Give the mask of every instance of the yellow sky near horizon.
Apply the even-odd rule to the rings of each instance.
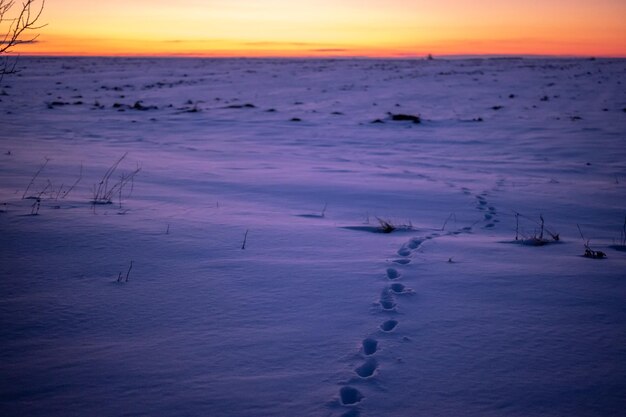
[[[181,0],[175,3],[170,0],[111,0],[96,2],[81,0],[47,0],[42,19],[49,25],[40,30],[39,42],[20,46],[20,53],[59,55],[153,55],[242,56],[418,56],[426,54],[513,54],[626,56],[626,0],[598,0],[591,2],[580,0],[528,0],[524,1],[462,0],[427,1],[423,0],[298,0]]]

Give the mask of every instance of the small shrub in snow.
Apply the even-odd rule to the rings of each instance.
[[[585,257],[595,259],[602,259],[606,258],[606,254],[604,252],[600,251],[593,250],[589,245],[589,240],[585,240],[581,229],[579,225],[577,224],[578,229],[580,233],[581,237],[585,243],[584,242],[585,251],[583,255]]]
[[[412,230],[413,227],[410,221],[406,224],[395,224],[391,221],[383,219],[376,217],[379,223],[379,228],[380,232],[385,233],[391,233],[397,230]]]
[[[586,257],[596,259],[601,259],[606,258],[606,254],[604,252],[600,251],[595,251],[589,248],[588,245],[585,245],[585,252],[583,256]]]
[[[525,236],[521,234],[519,221],[520,217],[527,218],[516,212],[515,214],[516,220],[516,229],[515,242],[525,245],[534,246],[542,246],[560,241],[560,234],[550,231],[545,225],[545,221],[543,215],[540,215],[540,222],[537,222],[531,219],[528,219],[536,223],[540,226],[540,230],[535,232],[529,236]],[[546,233],[550,238],[545,237]]]

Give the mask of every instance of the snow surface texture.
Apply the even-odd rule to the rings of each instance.
[[[619,416],[626,410],[626,258],[621,234],[626,212],[626,62],[622,60],[481,59],[445,61],[334,60],[19,59],[24,72],[4,79],[0,91],[0,415],[5,416],[210,416],[215,417],[346,416]],[[607,255],[603,260],[583,257],[586,243]],[[399,113],[420,119],[393,120]]]

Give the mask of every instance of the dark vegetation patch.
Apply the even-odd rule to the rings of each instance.
[[[231,109],[242,109],[255,108],[257,107],[253,104],[249,103],[244,103],[246,104],[235,104],[227,106],[224,108]]]
[[[389,113],[390,117],[392,121],[407,121],[412,122],[415,124],[420,124],[421,122],[421,117],[418,115],[405,114],[399,113],[397,114]]]

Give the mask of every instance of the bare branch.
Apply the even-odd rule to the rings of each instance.
[[[14,0],[0,0],[0,55],[8,55],[16,45],[33,42],[38,38],[37,34],[30,36],[26,35],[32,31],[39,30],[47,25],[37,24],[44,10],[45,0],[24,0],[19,7],[14,8],[16,5]],[[0,58],[0,81],[5,74],[11,74],[16,72],[16,59],[10,60],[7,56]],[[17,12],[14,15],[12,10]]]

